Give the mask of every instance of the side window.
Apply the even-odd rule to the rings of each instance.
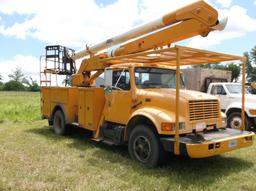
[[[222,85],[217,85],[213,86],[213,87],[211,91],[211,94],[218,95],[226,95],[226,93]]]
[[[222,95],[226,95],[226,93],[222,85],[218,86],[217,90],[217,94]]]
[[[142,84],[148,81],[149,81],[149,74],[147,73],[141,73],[135,72],[135,79],[136,85]]]
[[[216,95],[217,93],[217,86],[214,85],[213,87],[212,85],[211,94]]]
[[[118,71],[113,71],[113,76],[112,85],[113,87],[117,87],[123,90],[130,90],[130,78],[129,71],[127,70],[116,70]]]

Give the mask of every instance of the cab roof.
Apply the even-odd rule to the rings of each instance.
[[[241,83],[233,82],[213,82],[210,84],[215,85],[241,85]]]

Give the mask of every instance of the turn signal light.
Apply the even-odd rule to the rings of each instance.
[[[248,136],[250,137],[245,137],[245,140],[248,141],[252,141],[252,136]]]
[[[249,111],[251,115],[256,115],[256,109],[250,109]]]
[[[174,123],[162,122],[161,125],[161,130],[164,131],[174,131],[175,129],[176,124]],[[179,130],[184,130],[185,128],[185,122],[180,122],[179,125]]]
[[[164,131],[173,131],[173,123],[171,123],[163,122],[161,125],[161,130]]]

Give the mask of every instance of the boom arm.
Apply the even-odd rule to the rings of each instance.
[[[72,55],[73,60],[87,56],[90,54],[96,54],[97,52],[118,44],[123,43],[129,40],[142,36],[142,37],[122,45],[111,51],[103,55],[103,57],[108,57],[125,55],[144,51],[160,47],[195,36],[200,35],[204,37],[208,35],[208,33],[214,30],[223,30],[226,24],[227,20],[221,21],[218,20],[218,12],[212,7],[203,1],[201,0],[186,6],[175,11],[165,15],[160,19],[154,21],[123,34],[91,47]],[[104,70],[105,66],[101,65],[95,64],[94,60],[100,58],[96,56],[92,58],[83,60],[78,73],[73,77],[74,85],[89,85],[87,80],[91,81],[89,76],[85,77],[85,72]],[[84,79],[82,84],[79,79]]]

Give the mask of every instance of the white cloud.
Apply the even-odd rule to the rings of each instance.
[[[76,0],[72,1],[54,0],[26,0],[26,3],[14,0],[1,0],[0,13],[11,15],[15,13],[22,15],[31,15],[24,22],[17,22],[10,26],[4,26],[0,24],[0,34],[4,35],[13,36],[20,39],[25,39],[29,36],[49,44],[60,44],[72,47],[85,47],[86,44],[91,45],[126,31],[134,27],[135,23],[144,23],[157,18],[166,13],[174,10],[184,5],[196,1],[194,0],[185,0],[175,1],[170,4],[170,0],[134,0],[130,1],[122,0],[117,0],[116,2],[104,7],[96,4],[94,0]],[[245,9],[238,6],[232,6],[231,8],[222,10],[229,16],[229,22],[226,31],[231,32],[232,36],[228,33],[211,35],[211,38],[205,38],[204,41],[205,46],[210,45],[214,45],[214,38],[216,38],[216,43],[221,43],[223,40],[243,36],[246,32],[250,32],[254,31],[255,26],[255,19],[250,18],[247,14]],[[228,7],[232,5],[232,0],[207,0],[212,4],[220,4],[224,7]],[[202,43],[195,43],[201,38],[194,38],[190,45]]]
[[[216,0],[217,3],[221,4],[222,7],[227,8],[231,6],[233,0]]]
[[[8,81],[9,80],[8,75],[12,73],[16,68],[21,68],[25,75],[27,77],[31,76],[32,78],[38,80],[39,82],[39,59],[35,57],[22,55],[19,54],[19,55],[14,56],[14,58],[9,60],[4,60],[0,61],[0,73],[2,76],[4,81]]]
[[[30,16],[25,21],[17,22],[10,26],[6,26],[0,23],[0,35],[12,36],[21,39],[25,39],[32,37],[41,41],[47,44],[60,44],[72,47],[83,47],[87,44],[91,45],[126,31],[133,28],[135,24],[149,22],[147,21],[154,20],[163,15],[195,0],[183,0],[170,2],[170,0],[133,0],[129,1],[125,0],[119,0],[105,7],[96,4],[94,0],[76,0],[72,1],[54,0],[26,0],[22,1],[12,0],[1,0],[0,13],[6,14],[11,17],[15,13],[21,15]],[[234,39],[246,35],[247,32],[256,32],[256,19],[250,17],[245,8],[235,5],[232,6],[232,0],[208,0],[213,6],[221,4],[224,9],[220,11],[229,16],[229,21],[226,29],[222,32],[216,32],[209,34],[208,38],[195,37],[189,43],[190,46],[207,48],[214,45],[219,44],[228,39]],[[9,73],[17,67],[21,67],[25,71],[27,75],[38,75],[38,59],[30,56],[17,55],[12,59],[0,62],[0,73]]]
[[[206,48],[215,45],[220,44],[224,41],[226,40],[238,38],[244,36],[249,32],[256,32],[256,19],[252,18],[247,14],[247,10],[244,8],[240,6],[234,5],[229,9],[221,10],[223,14],[228,16],[228,22],[226,27],[224,31],[218,32],[214,32],[210,34],[209,34],[207,38],[200,37],[196,37],[191,40],[189,44],[189,46],[195,47]]]
[[[118,0],[114,3],[104,7],[96,4],[94,0],[78,0],[72,1],[54,0],[56,1],[48,0],[26,0],[26,3],[13,0],[3,0],[1,3],[0,12],[11,15],[15,13],[32,16],[30,18],[22,22],[16,23],[10,26],[0,26],[0,34],[5,35],[13,36],[20,39],[25,39],[28,37],[32,37],[49,44],[53,44],[55,43],[73,47],[85,47],[85,43],[91,45],[126,31],[133,28],[136,23],[144,23],[157,18],[166,13],[176,9],[195,0],[185,0],[175,1],[170,4],[170,0],[160,0],[156,2],[155,0],[134,0],[130,1],[122,0]]]
[[[33,14],[32,18],[20,23],[16,23],[12,26],[0,28],[0,34],[14,36],[21,39],[25,39],[30,36],[50,44],[54,43],[63,44],[69,46],[79,46],[84,47],[86,43],[92,44],[132,28],[138,16],[138,10],[137,1],[129,1],[129,3],[125,0],[119,0],[115,3],[105,7],[98,6],[93,0],[84,1],[84,0],[69,1],[57,0],[54,1],[50,0],[39,0],[35,2],[34,0],[27,0],[29,3],[20,3],[15,0],[5,0],[1,3],[0,12],[7,14],[19,13],[20,14]]]
[[[206,38],[198,36],[192,39],[188,44],[188,46],[198,48],[205,48],[216,45],[220,44],[225,40],[227,40],[244,36],[244,34],[240,32],[224,32],[224,31],[220,33],[218,32],[214,32],[209,34]]]
[[[139,10],[140,12],[139,17],[143,22],[147,22],[159,18],[165,14],[175,10],[188,4],[197,1],[195,0],[184,0],[174,1],[170,2],[170,0],[157,0],[159,1],[153,0],[141,0],[141,2],[139,5]]]

